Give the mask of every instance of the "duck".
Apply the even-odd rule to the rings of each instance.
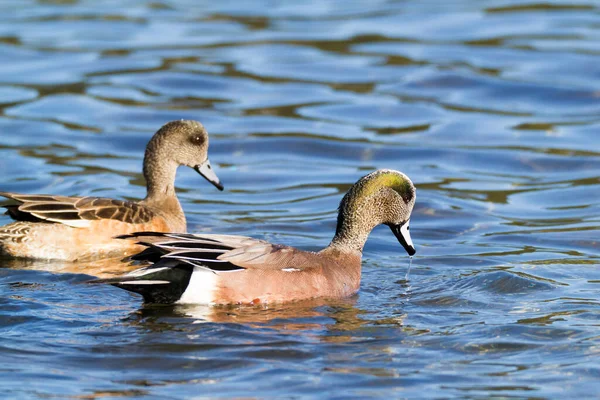
[[[223,191],[223,186],[213,169],[208,158],[209,139],[207,131],[200,122],[191,120],[176,120],[164,124],[153,136],[147,144],[143,165],[143,175],[146,181],[147,195],[140,202],[88,196],[84,197],[74,197],[55,195],[0,192],[0,196],[11,199],[13,204],[5,205],[6,213],[15,221],[0,227],[0,256],[18,258],[75,261],[90,260],[113,257],[125,257],[141,251],[144,247],[122,240],[116,240],[115,236],[140,231],[150,230],[158,232],[187,232],[186,219],[175,191],[175,176],[179,166],[190,166],[218,189]]]
[[[222,305],[229,304],[265,304],[321,298],[343,298],[351,296],[359,290],[361,275],[361,260],[364,245],[371,231],[380,224],[387,225],[411,258],[416,252],[410,235],[409,223],[416,197],[416,188],[407,175],[395,170],[381,169],[360,178],[343,197],[339,205],[336,232],[328,246],[316,253],[245,236],[217,234],[186,234],[151,232],[139,232],[120,236],[121,239],[133,241],[146,247],[143,251],[130,257],[131,261],[145,263],[145,266],[120,276],[100,281],[142,295],[145,303]]]

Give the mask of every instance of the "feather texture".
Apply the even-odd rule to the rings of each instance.
[[[15,211],[15,206],[9,206],[9,215],[13,218],[20,221],[42,220],[54,222],[76,227],[89,226],[86,221],[91,221],[103,219],[110,219],[133,224],[140,224],[150,222],[157,214],[141,204],[129,201],[92,197],[72,197],[48,195],[27,195],[5,192],[0,192],[0,196],[11,199],[19,203]]]
[[[308,269],[318,264],[316,253],[303,251],[287,246],[270,243],[262,240],[244,236],[209,234],[178,234],[147,232],[141,232],[118,237],[124,239],[136,239],[138,243],[149,247],[142,252],[130,258],[136,260],[156,263],[161,259],[178,260],[195,266],[199,266],[216,271],[233,271],[245,269],[268,270],[280,270],[291,268],[300,271]]]

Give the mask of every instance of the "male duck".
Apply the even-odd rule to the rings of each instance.
[[[167,123],[158,130],[148,143],[144,157],[143,172],[147,186],[147,197],[138,202],[92,197],[72,197],[36,194],[32,195],[0,192],[0,196],[15,200],[17,204],[6,206],[7,214],[17,221],[0,227],[0,254],[15,257],[69,260],[70,261],[128,255],[140,251],[140,247],[131,242],[113,239],[117,235],[144,230],[164,232],[186,232],[186,219],[176,195],[174,185],[177,167],[181,165],[192,167],[220,190],[224,189],[208,161],[208,133],[200,122],[180,120]]]
[[[402,173],[394,170],[379,170],[365,176],[353,185],[340,203],[336,232],[330,244],[320,252],[311,252],[242,236],[207,234],[182,234],[141,232],[121,237],[136,240],[148,248],[131,258],[135,260],[147,261],[154,264],[116,278],[101,281],[141,294],[146,302],[159,303],[244,304],[292,301],[320,297],[339,298],[349,296],[357,292],[360,284],[362,250],[369,234],[375,226],[386,223],[411,257],[415,252],[409,232],[409,219],[415,202],[416,190],[410,179]]]

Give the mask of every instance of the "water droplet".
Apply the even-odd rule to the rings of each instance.
[[[408,269],[405,276],[405,281],[408,281],[409,279],[409,274],[411,269],[413,256],[409,256],[409,264]]]

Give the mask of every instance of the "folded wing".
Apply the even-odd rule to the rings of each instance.
[[[142,232],[133,234],[120,236],[120,238],[135,239],[140,244],[148,246],[144,251],[131,257],[133,260],[146,261],[158,264],[167,260],[176,260],[197,267],[209,269],[216,272],[236,271],[245,269],[280,270],[290,269],[299,270],[307,269],[318,265],[316,254],[300,250],[287,246],[269,243],[265,241],[244,236],[209,234],[181,234],[146,232]]]
[[[94,197],[72,197],[49,195],[29,195],[4,192],[0,192],[0,196],[15,200],[18,204],[5,206],[9,215],[17,221],[26,221],[39,222],[43,221],[59,223],[74,227],[88,227],[93,220],[110,219],[135,224],[148,222],[154,217],[154,213],[147,208],[134,202]]]
[[[140,232],[119,236],[120,239],[136,240],[138,244],[147,246],[145,250],[128,258],[151,264],[119,277],[97,281],[111,284],[126,290],[142,294],[146,302],[155,303],[170,303],[178,301],[188,287],[193,273],[198,272],[216,274],[241,272],[248,269],[263,270],[282,270],[288,272],[297,272],[322,265],[316,253],[302,251],[286,246],[271,244],[265,241],[243,236],[206,234],[183,234],[148,232]]]

